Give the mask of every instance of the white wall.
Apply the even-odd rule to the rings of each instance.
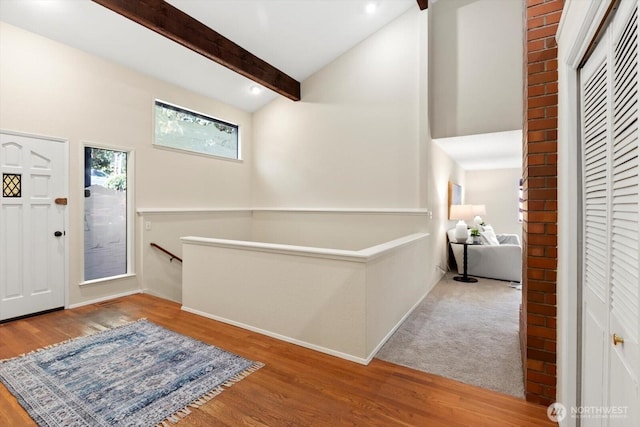
[[[434,206],[433,219],[430,223],[428,230],[431,236],[431,247],[427,259],[433,260],[433,265],[437,268],[432,268],[436,275],[430,280],[435,280],[439,272],[438,267],[446,270],[448,263],[448,244],[446,234],[447,230],[455,226],[456,222],[448,220],[448,183],[451,181],[462,186],[463,192],[466,187],[466,182],[465,171],[456,162],[446,155],[442,149],[436,144],[431,141],[430,150],[431,165],[427,180],[430,184],[429,197],[429,205]]]
[[[183,293],[183,308],[190,311],[245,328],[319,350],[362,358],[366,357],[365,327],[366,323],[366,302],[365,297],[366,263],[271,253],[260,251],[222,248],[184,242],[183,251],[185,255]]]
[[[177,256],[182,257],[182,244],[180,238],[186,236],[195,236],[314,247],[343,250],[360,250],[412,234],[425,231],[428,225],[427,214],[424,210],[406,211],[347,211],[341,210],[295,211],[281,210],[255,211],[251,209],[211,209],[190,211],[182,209],[144,209],[139,212],[137,224],[140,245],[137,252],[140,266],[138,276],[141,288],[148,293],[178,302],[182,302],[182,266],[179,261],[168,262],[171,257],[150,245],[153,241]],[[432,261],[425,252],[421,255],[424,264]],[[434,284],[438,278],[423,282],[423,285]],[[425,248],[431,241],[430,237],[424,244]],[[432,272],[431,267],[423,271]]]
[[[465,187],[466,203],[475,205],[482,204],[486,205],[487,214],[481,217],[487,224],[491,224],[497,233],[517,234],[522,238],[522,224],[518,222],[519,181],[522,176],[521,168],[514,169],[474,170],[466,172]]]
[[[423,258],[429,238],[427,234],[415,234],[405,239],[389,243],[364,254],[350,251],[323,251],[316,256],[267,245],[258,247],[228,246],[227,242],[211,239],[187,238],[182,241],[185,255],[183,309],[291,342],[361,363],[368,363],[387,338],[431,288],[426,287],[427,266]]]
[[[238,240],[251,240],[252,214],[249,209],[192,212],[177,210],[161,210],[142,211],[138,216],[139,250],[139,269],[138,273],[139,283],[143,291],[160,297],[178,302],[182,302],[182,264],[176,260],[170,262],[170,257],[156,248],[151,247],[150,243],[156,243],[178,257],[182,258],[182,243],[180,238],[188,235]]]
[[[152,230],[144,230],[145,215],[136,217],[136,271],[140,277],[88,286],[79,286],[82,276],[82,250],[83,186],[82,181],[83,141],[135,150],[135,209],[212,209],[230,207],[282,207],[430,209],[434,218],[426,214],[378,217],[373,221],[389,239],[415,230],[432,233],[425,259],[429,266],[428,284],[433,285],[442,275],[435,266],[446,266],[447,181],[465,182],[460,167],[431,142],[428,118],[428,12],[412,8],[403,15],[303,83],[303,100],[296,103],[281,98],[252,116],[214,100],[208,99],[9,25],[0,23],[0,93],[0,128],[65,138],[70,141],[70,223],[68,231],[70,254],[70,304],[76,304],[142,288],[171,299],[180,299],[179,274],[175,264],[161,264],[164,256],[150,250],[148,243],[154,239],[180,255],[177,238],[212,222],[212,234],[230,232],[219,225],[231,221],[233,230],[244,218],[199,217],[194,225],[189,214],[152,217]],[[241,126],[243,162],[226,161],[154,148],[152,144],[153,98],[158,98],[235,122]]]
[[[442,0],[429,5],[429,37],[431,108],[432,137],[441,138],[522,129],[523,0]]]
[[[173,86],[4,23],[0,23],[0,129],[64,138],[70,141],[69,226],[67,232],[70,257],[70,277],[69,303],[75,304],[138,289],[139,284],[136,277],[86,286],[78,286],[82,279],[81,255],[83,250],[83,142],[135,150],[135,208],[146,207],[249,206],[251,186],[251,115],[212,100]],[[158,98],[237,123],[241,126],[244,162],[234,162],[152,148],[153,98]]]
[[[421,39],[421,27],[426,25],[427,13],[422,14],[416,6],[302,83],[302,100],[296,103],[281,98],[273,102],[254,114],[254,152],[255,164],[253,201],[255,207],[326,207],[415,208],[419,202],[419,105],[420,93],[427,90],[425,82],[420,81],[420,49],[427,49],[427,39]]]
[[[426,232],[429,224],[426,212],[422,211],[410,212],[376,212],[312,211],[254,211],[252,219],[252,240],[264,242],[347,250],[360,250],[418,232]]]
[[[253,207],[392,208],[427,208],[434,216],[424,224],[431,236],[425,262],[429,263],[429,283],[434,285],[443,273],[436,266],[446,267],[447,194],[447,181],[464,182],[463,170],[431,141],[428,117],[428,16],[430,12],[411,7],[407,12],[302,83],[302,101],[295,103],[280,98],[254,114],[254,146]]]

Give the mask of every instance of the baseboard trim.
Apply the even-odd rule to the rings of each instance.
[[[144,292],[138,289],[138,290],[129,291],[117,294],[107,296],[74,304],[71,304],[66,307],[66,309],[72,309],[84,306],[103,302],[123,297],[138,294]]]
[[[58,311],[64,310],[63,306],[59,307],[54,308],[28,314],[0,320],[0,325],[6,323],[10,322],[29,318]]]
[[[367,359],[344,353],[324,347],[313,344],[269,331],[218,316],[198,310],[187,307],[183,305],[181,308],[184,311],[234,326],[238,327],[283,341],[343,359],[351,361],[359,364],[366,365],[370,362],[371,358]]]
[[[141,293],[147,294],[156,297],[170,301],[180,304],[183,302],[179,299],[175,299],[167,296],[168,295],[163,294],[151,289],[142,289]]]
[[[433,287],[433,285],[404,315],[382,340],[378,344],[372,351],[366,359],[367,360],[366,364],[369,364],[373,359],[377,353],[389,339],[398,329],[406,320],[417,307],[429,294]]]

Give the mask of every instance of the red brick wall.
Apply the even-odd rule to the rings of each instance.
[[[556,283],[557,261],[557,157],[558,67],[555,36],[560,18],[564,0],[523,0],[525,4],[524,70],[523,171],[524,206],[523,243],[523,301],[521,327],[525,373],[525,392],[527,400],[546,405],[556,400]]]

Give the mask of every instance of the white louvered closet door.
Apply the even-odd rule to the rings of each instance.
[[[583,237],[582,396],[581,407],[608,408],[612,415],[594,414],[582,417],[582,426],[640,426],[640,397],[639,386],[640,364],[640,235],[639,209],[640,173],[639,155],[640,127],[638,0],[622,0],[618,10],[593,53],[581,71],[582,141]]]
[[[611,271],[610,329],[613,345],[613,333],[625,341],[611,347],[609,396],[611,404],[629,407],[630,422],[613,422],[609,425],[640,425],[639,377],[640,373],[640,252],[639,200],[640,180],[639,147],[640,136],[639,51],[638,2],[626,0],[622,2],[612,29],[613,43],[613,123],[611,147],[610,202],[611,227],[610,231],[611,243],[610,257]]]
[[[609,37],[607,32],[581,72],[582,139],[583,201],[583,277],[582,326],[583,330],[582,347],[582,406],[600,407],[605,405],[606,391],[606,376],[605,368],[608,363],[607,345],[609,329],[607,296],[609,292],[608,275],[608,182],[609,144],[611,123],[610,104],[610,64],[608,60]],[[587,422],[583,425],[601,425]]]

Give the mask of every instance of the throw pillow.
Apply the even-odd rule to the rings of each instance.
[[[498,245],[500,244],[495,234],[492,230],[487,230],[486,227],[484,232],[483,230],[480,234],[482,238],[483,242],[483,244],[492,245]]]
[[[490,225],[486,225],[484,226],[483,227],[483,231],[490,231],[494,233],[495,235],[495,232],[492,226]]]

